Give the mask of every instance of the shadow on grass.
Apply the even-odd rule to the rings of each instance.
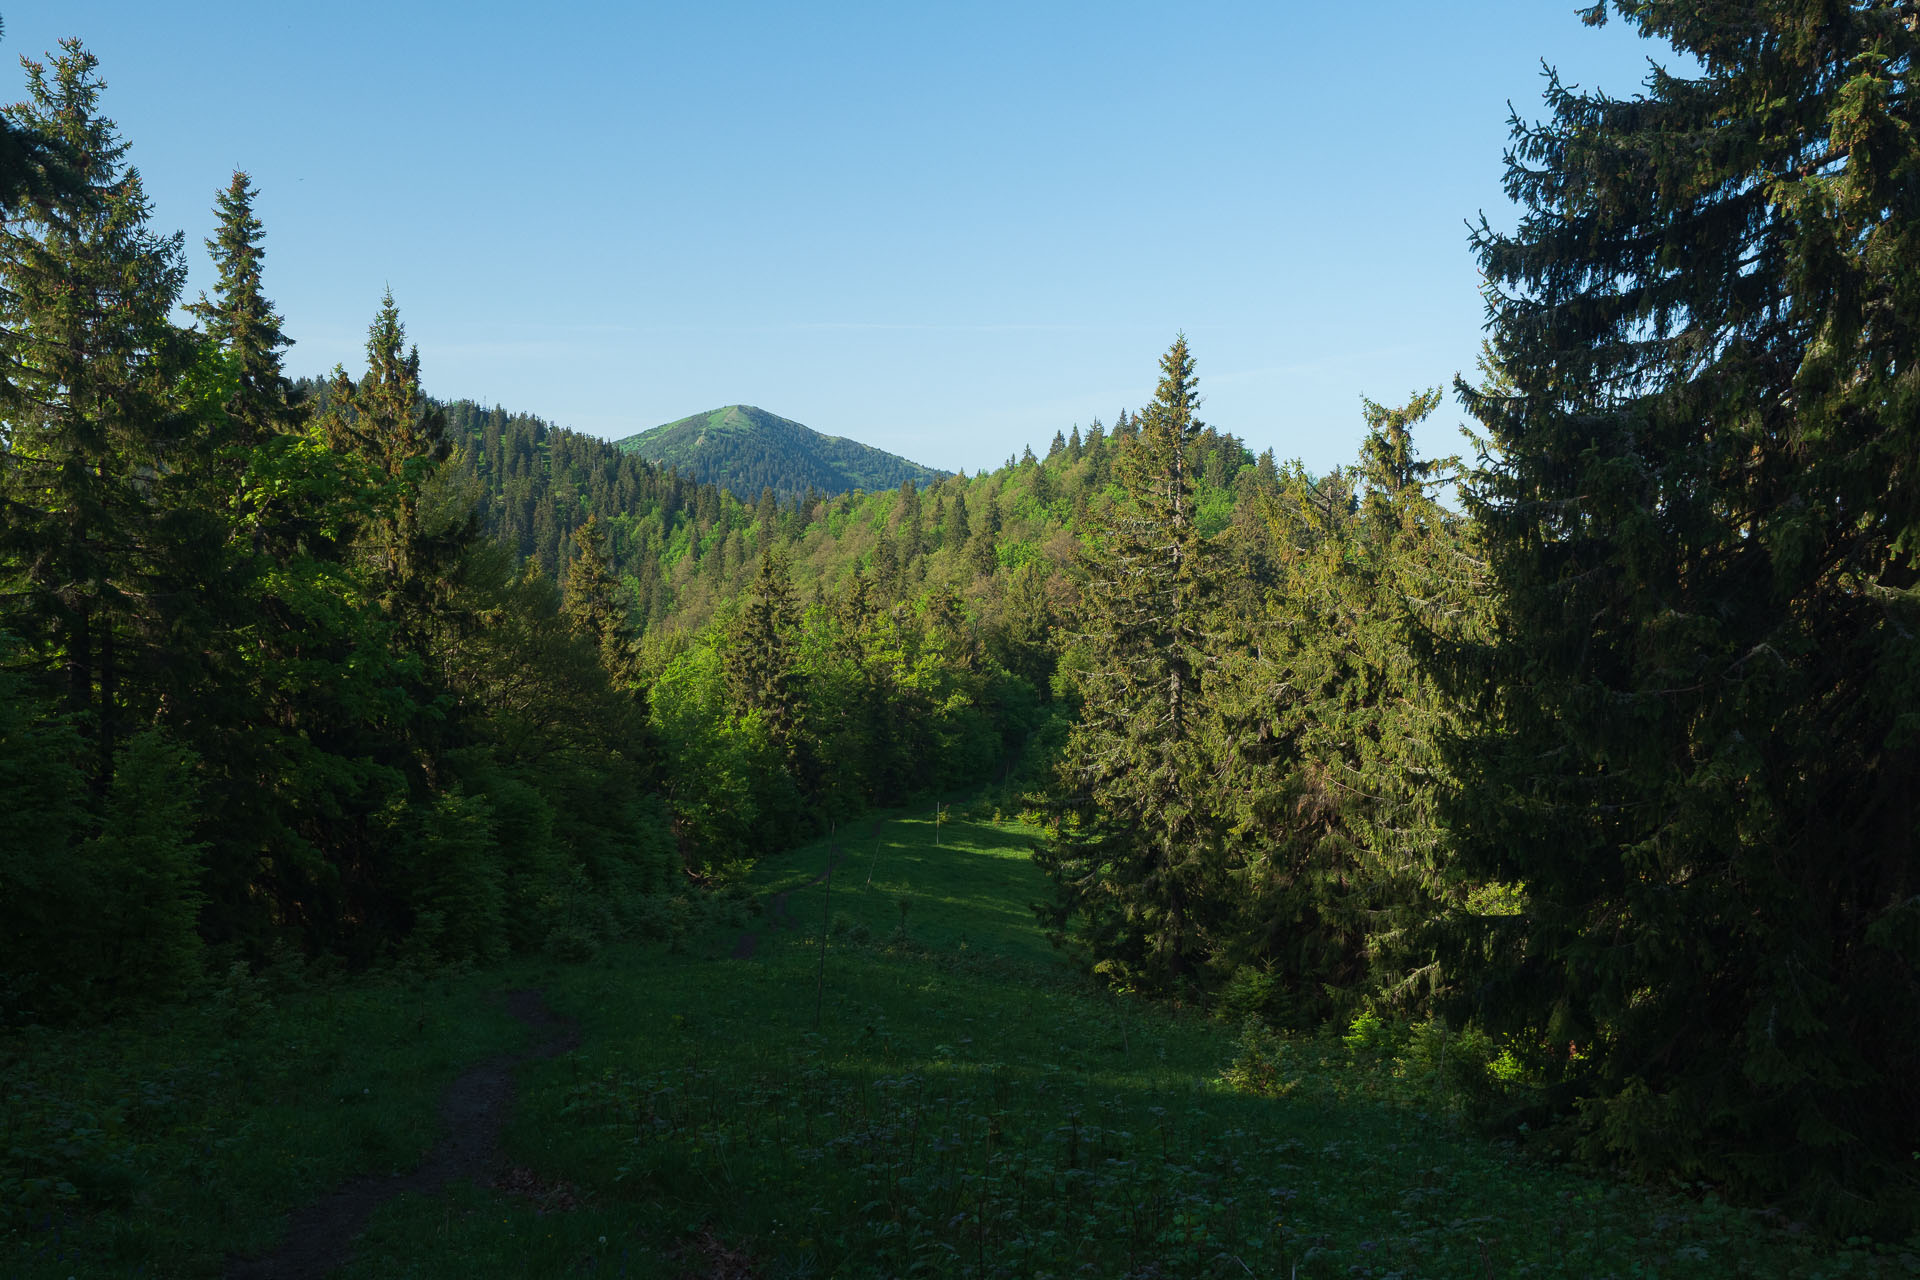
[[[684,1260],[693,1240],[725,1240],[766,1276],[1502,1276],[1899,1274],[1900,1261],[1795,1238],[1740,1210],[1659,1196],[1617,1181],[1539,1165],[1469,1131],[1443,1109],[1413,1106],[1393,1064],[1359,1059],[1334,1040],[1288,1040],[1283,1050],[1292,1096],[1268,1099],[1230,1092],[1216,1082],[1236,1051],[1230,1031],[1198,1017],[1098,995],[1051,954],[1025,907],[1044,888],[1025,853],[1032,832],[954,823],[934,848],[931,822],[898,819],[843,839],[847,857],[832,886],[800,887],[826,864],[829,841],[768,861],[762,887],[788,893],[799,927],[772,934],[750,960],[707,960],[631,950],[548,983],[554,1001],[583,1020],[588,1040],[580,1055],[532,1069],[509,1144],[521,1160],[587,1191],[583,1214],[550,1224],[500,1198],[470,1201],[466,1228],[430,1204],[396,1210],[383,1229],[396,1248],[438,1228],[445,1250],[413,1268],[419,1276],[697,1274]],[[823,1016],[813,1025],[820,922],[828,909],[848,923],[828,949]],[[885,942],[903,901],[906,942]],[[380,1275],[380,1257],[355,1274]]]

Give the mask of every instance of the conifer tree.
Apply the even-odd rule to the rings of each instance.
[[[1234,904],[1243,913],[1224,942],[1218,963],[1264,973],[1269,1018],[1306,1026],[1368,1000],[1415,1005],[1441,981],[1427,925],[1459,891],[1438,809],[1445,772],[1437,740],[1458,726],[1458,712],[1420,665],[1424,634],[1485,634],[1460,522],[1439,505],[1432,492],[1455,474],[1456,460],[1423,461],[1412,451],[1412,428],[1439,404],[1438,390],[1392,410],[1366,401],[1367,430],[1355,490],[1346,472],[1316,480],[1291,467],[1265,505],[1280,573],[1266,601],[1224,663],[1217,694],[1231,744],[1219,761],[1232,808]]]
[[[1048,465],[1043,463],[1034,468],[1031,487],[1031,491],[1034,501],[1043,513],[1052,503],[1054,496],[1054,486]]]
[[[1092,666],[1083,680],[1084,707],[1061,762],[1061,801],[1072,814],[1038,856],[1056,891],[1042,917],[1057,931],[1075,921],[1096,960],[1114,981],[1160,987],[1193,980],[1214,916],[1227,907],[1220,885],[1222,836],[1210,787],[1210,754],[1218,747],[1200,683],[1213,658],[1208,618],[1218,590],[1218,552],[1198,531],[1192,464],[1199,398],[1191,353],[1182,334],[1163,357],[1155,400],[1138,416],[1139,436],[1128,441],[1120,463],[1128,501],[1099,529],[1085,558],[1082,627]]]
[[[263,228],[253,208],[257,192],[247,174],[236,170],[228,187],[216,196],[218,227],[215,237],[206,242],[217,272],[212,298],[203,295],[189,310],[199,318],[208,337],[235,358],[237,385],[228,410],[236,444],[247,447],[269,433],[287,429],[295,415],[290,403],[290,386],[283,372],[282,352],[293,343],[282,331],[282,321],[263,292]]]
[[[763,717],[770,738],[791,761],[799,751],[796,733],[802,711],[802,683],[796,655],[798,612],[787,568],[770,547],[763,551],[757,576],[734,627],[727,653],[727,677],[732,703],[739,712],[757,711]]]
[[[1920,600],[1920,381],[1920,209],[1911,198],[1920,157],[1909,71],[1920,46],[1911,4],[1769,0],[1727,7],[1620,1],[1613,9],[1702,68],[1686,78],[1656,70],[1631,102],[1549,83],[1545,122],[1515,125],[1506,183],[1525,213],[1514,232],[1478,231],[1499,386],[1462,389],[1489,436],[1487,462],[1466,488],[1509,619],[1496,643],[1448,654],[1450,678],[1479,704],[1478,728],[1458,753],[1464,786],[1452,820],[1478,873],[1524,887],[1520,913],[1480,918],[1466,961],[1482,1015],[1524,1044],[1579,1047],[1556,1068],[1578,1094],[1590,1148],[1636,1163],[1782,1194],[1837,1224],[1913,1221],[1920,1190],[1912,1158],[1920,1100]]]
[[[999,568],[998,543],[1002,527],[1002,517],[996,493],[989,493],[979,519],[973,530],[969,551],[972,569],[977,577],[991,577]]]
[[[128,706],[130,669],[154,666],[152,645],[165,630],[149,587],[154,549],[148,493],[156,482],[173,426],[172,383],[185,366],[185,351],[167,317],[184,280],[179,236],[160,236],[148,229],[149,202],[111,121],[100,115],[97,61],[78,41],[68,40],[51,67],[27,62],[29,98],[5,112],[10,128],[47,140],[73,159],[74,189],[30,189],[16,215],[0,227],[0,358],[6,367],[0,477],[0,624],[36,646],[29,659],[41,672],[61,671],[67,709],[97,743],[99,786],[110,776],[116,740],[146,713]]]
[[[29,123],[0,115],[0,212],[11,213],[34,202],[47,207],[86,197],[86,184],[77,171],[77,156],[61,137],[46,133]]]
[[[593,640],[608,674],[618,689],[634,689],[639,676],[634,654],[637,637],[632,622],[632,604],[625,586],[614,573],[606,542],[606,532],[595,513],[574,532],[575,553],[569,566],[565,590],[565,611],[575,630]]]
[[[368,462],[381,489],[374,516],[362,539],[378,582],[381,604],[420,646],[431,619],[443,609],[457,554],[473,532],[470,521],[435,510],[429,499],[429,483],[452,452],[443,410],[423,396],[418,347],[410,347],[390,290],[368,332],[368,371],[357,383],[337,369],[332,382],[327,431],[335,445]]]
[[[898,513],[896,520],[900,543],[900,554],[903,565],[909,565],[923,553],[923,528],[922,507],[919,491],[912,481],[902,481],[898,497]]]

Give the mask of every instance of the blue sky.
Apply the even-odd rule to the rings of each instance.
[[[1388,402],[1472,368],[1483,313],[1464,223],[1482,210],[1497,223],[1511,219],[1499,184],[1508,104],[1538,116],[1543,58],[1569,80],[1629,95],[1661,49],[1619,25],[1586,29],[1565,0],[1434,4],[630,4],[95,2],[5,5],[8,63],[78,34],[101,60],[108,112],[131,143],[161,227],[186,231],[196,290],[204,285],[213,195],[236,166],[255,176],[268,237],[268,288],[286,316],[296,373],[359,367],[366,325],[389,284],[421,353],[429,391],[505,404],[593,434],[616,437],[723,403],[745,402],[948,469],[995,466],[1022,445],[1150,398],[1159,354],[1182,328],[1196,350],[1207,421],[1322,470],[1356,451],[1361,395]],[[1449,404],[1424,444],[1452,450],[1460,411]],[[0,97],[22,95],[17,70]]]

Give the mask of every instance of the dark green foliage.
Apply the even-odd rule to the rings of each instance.
[[[498,959],[506,948],[505,879],[490,808],[483,797],[462,795],[457,789],[442,793],[417,813],[417,830],[411,834],[411,875],[417,885],[410,897],[416,917],[415,934],[450,959],[473,961]]]
[[[1073,924],[1113,982],[1159,988],[1189,980],[1203,954],[1212,916],[1227,905],[1220,889],[1223,831],[1208,787],[1208,758],[1220,745],[1200,684],[1214,657],[1209,618],[1221,588],[1219,551],[1199,530],[1193,455],[1202,427],[1192,359],[1182,335],[1163,358],[1155,400],[1139,416],[1141,431],[1122,451],[1120,475],[1127,499],[1095,533],[1086,555],[1082,623],[1090,664],[1080,680],[1083,706],[1061,769],[1062,798],[1071,816],[1039,855],[1057,894],[1044,916],[1056,931]]]
[[[85,951],[101,972],[104,991],[111,1002],[178,995],[199,974],[200,940],[196,930],[203,847],[191,837],[196,821],[194,758],[153,729],[146,729],[126,739],[101,814],[99,829],[80,856],[91,882],[82,909],[92,921],[94,937]]]
[[[19,677],[0,671],[0,804],[10,816],[10,835],[0,846],[0,1023],[13,1023],[52,1013],[70,1013],[79,993],[72,990],[75,935],[87,912],[87,880],[72,851],[86,820],[84,776],[79,767],[83,744],[71,724]]]
[[[297,416],[289,402],[289,384],[284,375],[281,353],[292,344],[281,329],[282,321],[263,292],[264,228],[252,210],[256,191],[247,173],[235,172],[228,187],[215,197],[219,227],[215,237],[206,242],[218,272],[212,298],[204,296],[189,310],[201,320],[207,337],[234,357],[235,384],[227,413],[232,443],[245,448],[272,431],[288,429]]]
[[[379,600],[386,613],[417,641],[445,607],[450,571],[473,528],[463,517],[435,510],[428,484],[453,451],[443,412],[421,394],[419,349],[409,346],[391,293],[386,294],[367,338],[368,371],[358,382],[336,369],[322,426],[333,449],[363,461],[376,488],[370,517],[357,540],[379,583]]]
[[[14,824],[0,857],[0,1025],[112,1012],[140,1000],[178,995],[198,974],[199,937],[196,930],[202,848],[193,838],[196,790],[192,757],[151,729],[125,738],[115,758],[112,782],[95,815],[91,813],[82,739],[16,676],[0,675],[0,801]]]
[[[365,964],[406,942],[410,955],[478,959],[541,943],[581,900],[615,904],[586,929],[625,929],[635,897],[669,885],[673,859],[644,709],[632,696],[630,586],[614,574],[612,540],[576,574],[572,631],[551,585],[475,539],[480,467],[460,460],[440,409],[427,400],[395,306],[386,298],[370,333],[367,374],[312,387],[310,415],[282,374],[282,323],[263,292],[263,238],[250,181],[238,173],[219,198],[213,292],[190,309],[205,331],[181,332],[167,315],[180,287],[179,239],[154,236],[124,148],[99,112],[94,59],[71,43],[51,69],[31,67],[28,102],[10,110],[14,130],[73,160],[64,179],[8,187],[23,201],[0,235],[0,337],[11,363],[0,446],[0,622],[14,635],[2,659],[0,782],[33,829],[0,859],[8,947],[0,971],[9,1020],[73,1017],[177,993],[196,976],[202,938],[257,958],[288,942]],[[667,503],[688,495],[672,479],[653,490]]]
[[[804,694],[794,655],[798,616],[785,564],[769,549],[762,553],[758,578],[742,606],[728,640],[727,673],[730,701],[739,714],[758,714],[774,747],[790,756],[798,749],[796,734]]]
[[[943,473],[849,439],[825,435],[753,406],[733,405],[685,418],[615,442],[616,448],[725,490],[745,501],[769,487],[780,501],[795,499],[811,487],[828,496],[855,490],[884,491],[908,482],[921,487],[939,482]]]
[[[1246,1007],[1274,1021],[1306,1026],[1368,1002],[1410,1002],[1424,997],[1443,980],[1427,930],[1444,903],[1465,892],[1453,875],[1448,836],[1435,811],[1445,772],[1436,745],[1458,717],[1418,662],[1422,636],[1484,633],[1462,523],[1439,506],[1431,492],[1453,474],[1454,462],[1420,462],[1411,449],[1411,431],[1440,401],[1436,390],[1393,410],[1367,403],[1368,434],[1357,469],[1315,480],[1296,469],[1277,479],[1266,507],[1278,580],[1225,662],[1214,695],[1230,728],[1220,768],[1232,813],[1235,921],[1223,931],[1214,962],[1244,988],[1256,983],[1262,995]]]
[[[634,609],[623,585],[615,577],[604,546],[603,531],[595,515],[575,532],[576,553],[568,568],[565,603],[566,612],[575,629],[595,643],[602,663],[618,687],[630,687],[636,678],[633,647],[637,638],[632,625]]]
[[[1475,874],[1523,886],[1519,914],[1478,919],[1466,988],[1490,1024],[1539,1046],[1581,1108],[1589,1151],[1778,1196],[1838,1224],[1911,1222],[1920,1198],[1920,931],[1915,898],[1920,824],[1920,493],[1912,463],[1920,454],[1920,221],[1912,195],[1920,158],[1909,80],[1917,39],[1910,6],[1770,0],[1746,6],[1619,3],[1620,15],[1704,64],[1697,79],[1651,73],[1645,98],[1624,102],[1549,84],[1547,121],[1515,125],[1507,184],[1526,214],[1512,235],[1482,227],[1476,242],[1491,289],[1493,383],[1464,391],[1488,434],[1486,462],[1466,487],[1508,618],[1495,643],[1449,654],[1455,686],[1479,714],[1457,757],[1464,784],[1451,818]]]
[[[106,785],[118,737],[152,707],[161,673],[155,642],[164,631],[167,599],[153,591],[154,519],[147,495],[171,481],[163,469],[170,440],[172,382],[186,363],[185,347],[167,320],[183,281],[179,236],[163,237],[148,229],[146,196],[111,122],[100,115],[96,61],[71,40],[51,68],[28,63],[28,99],[6,110],[11,128],[52,140],[74,160],[74,186],[34,192],[0,230],[0,352],[5,355],[4,464],[0,471],[0,621],[25,643],[29,668],[60,681],[77,728],[94,742],[96,785]]]

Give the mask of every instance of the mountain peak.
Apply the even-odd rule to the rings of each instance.
[[[689,416],[614,442],[617,448],[730,490],[743,502],[755,502],[763,487],[771,487],[782,500],[803,494],[808,487],[829,495],[860,489],[871,491],[896,487],[908,480],[923,487],[947,474],[850,439],[822,434],[800,423],[752,405],[732,404]]]

